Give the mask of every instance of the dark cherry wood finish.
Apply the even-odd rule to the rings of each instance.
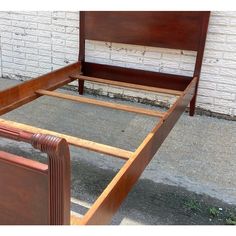
[[[58,88],[75,80],[70,77],[70,76],[79,72],[80,70],[80,62],[72,64],[61,69],[59,69],[49,73],[23,83],[8,89],[0,91],[0,116],[23,105],[40,97],[40,95],[34,92],[38,89],[44,89],[53,90]]]
[[[159,87],[169,89],[180,89],[183,91],[187,86],[186,77],[178,76],[178,81],[176,84],[175,76],[163,75],[163,73],[151,73],[141,71],[118,67],[104,66],[103,67],[96,64],[85,62],[85,39],[130,44],[158,47],[197,51],[196,63],[194,73],[194,77],[198,77],[199,80],[207,31],[210,12],[153,12],[117,12],[113,11],[99,12],[94,11],[92,12],[80,12],[80,50],[79,59],[82,63],[82,71],[85,76],[95,76],[113,80]],[[196,87],[195,95],[191,103],[190,115],[194,114],[196,99],[197,89]],[[83,94],[84,81],[79,79],[79,93]],[[189,83],[193,77],[188,80]]]
[[[84,21],[84,38],[86,39],[104,41],[120,43],[141,45],[157,47],[180,49],[197,51],[199,47],[199,40],[201,33],[202,19],[205,13],[203,12],[159,12],[155,11],[151,12],[126,12],[116,11],[96,12],[93,11],[81,13]]]
[[[41,224],[43,225],[48,224],[49,220],[49,203],[48,199],[49,191],[48,185],[47,166],[28,160],[18,156],[3,152],[0,152],[0,220],[0,224],[3,225]]]
[[[49,224],[53,225],[70,224],[70,156],[68,146],[65,140],[54,136],[41,134],[34,134],[10,127],[0,125],[0,136],[18,141],[22,141],[30,143],[35,148],[40,150],[48,155],[48,165],[43,164],[5,152],[0,152],[0,211],[0,224],[15,225],[28,225],[33,224],[42,225]]]
[[[165,88],[178,90],[183,91],[191,81],[192,77],[177,75],[163,73],[153,72],[143,70],[112,66],[110,65],[105,65],[86,62],[83,67],[84,75],[88,75],[92,77],[96,77],[110,80],[126,82],[130,83],[135,84],[150,86],[161,88]],[[165,83],[162,82],[165,81]]]

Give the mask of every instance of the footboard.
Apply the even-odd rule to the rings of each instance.
[[[18,141],[23,141],[29,143],[35,148],[40,150],[48,155],[48,165],[44,164],[5,152],[0,151],[0,220],[1,224],[14,225],[27,224],[40,225],[44,225],[48,224],[53,225],[70,224],[70,157],[67,142],[63,139],[48,135],[25,132],[5,126],[0,126],[0,136]]]

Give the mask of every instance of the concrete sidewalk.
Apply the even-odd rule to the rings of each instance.
[[[185,214],[180,213],[183,219],[177,220],[174,214],[176,207],[169,201],[174,196],[189,196],[195,193],[200,194],[199,198],[204,199],[208,202],[221,200],[226,203],[236,204],[236,122],[201,116],[190,117],[184,113],[157,153],[152,161],[144,172],[139,181],[124,203],[113,221],[114,224],[173,224],[194,223],[194,219]],[[11,120],[76,136],[98,142],[134,151],[148,132],[152,129],[156,122],[155,118],[83,104],[76,103],[54,98],[43,97],[1,117]],[[83,212],[95,200],[123,164],[121,160],[81,149],[71,147],[71,153],[73,162],[72,169],[72,194],[75,199],[79,199],[79,203],[84,203],[79,207],[74,200],[74,209],[81,208],[77,210]],[[12,141],[0,139],[0,149],[10,151],[25,156],[32,156],[36,158],[39,154],[26,144],[18,144]],[[0,90],[20,82],[12,80],[0,79]],[[111,100],[110,98],[99,98],[97,99]],[[153,109],[157,108],[138,104]],[[167,197],[162,200],[163,193]],[[177,198],[175,204],[181,199]],[[129,102],[122,102],[129,105]],[[170,207],[164,209],[166,205]],[[74,92],[62,91],[68,93]],[[161,200],[156,203],[157,199]],[[88,95],[84,96],[93,97]]]

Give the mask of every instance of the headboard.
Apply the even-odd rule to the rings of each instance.
[[[86,39],[111,42],[158,47],[180,49],[197,51],[200,50],[200,41],[204,19],[207,14],[206,12],[82,12],[82,21],[84,21],[84,38]]]
[[[201,68],[210,12],[189,12],[185,11],[181,12],[162,12],[154,11],[146,12],[142,11],[138,12],[104,11],[92,11],[90,12],[80,12],[80,44],[79,59],[82,63],[82,71],[85,75],[99,77],[107,79],[122,81],[133,83],[172,89],[184,90],[193,77],[181,76],[155,72],[149,72],[141,70],[137,70],[93,63],[85,62],[85,39],[92,40],[111,42],[157,47],[196,51],[197,55],[194,72],[194,76],[200,76]]]

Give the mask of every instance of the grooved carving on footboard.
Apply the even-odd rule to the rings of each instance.
[[[40,150],[48,155],[48,168],[45,173],[47,174],[48,190],[48,209],[47,216],[48,220],[48,224],[55,225],[70,224],[70,158],[69,149],[66,140],[51,135],[39,134],[35,134],[10,127],[0,125],[0,136],[5,138],[12,139],[18,141],[22,141],[26,142],[30,144],[36,149]],[[30,163],[30,160],[24,159],[25,163],[22,169]],[[9,164],[13,161],[7,156],[5,159]],[[12,200],[17,201],[17,198]],[[16,191],[20,191],[17,188]],[[40,218],[38,222],[41,222]],[[12,163],[15,165],[15,162]]]
[[[48,154],[48,167],[50,182],[50,224],[55,225],[65,224],[65,222],[70,223],[70,176],[68,175],[70,168],[69,151],[68,146],[65,139],[62,139],[54,136],[41,134],[34,134],[31,139],[31,143],[33,147],[39,150]]]

